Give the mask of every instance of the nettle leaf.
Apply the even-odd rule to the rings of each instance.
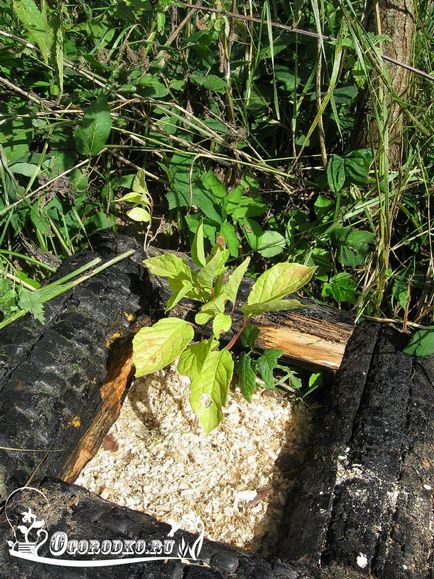
[[[251,306],[255,304],[263,304],[267,302],[274,302],[283,298],[289,294],[299,289],[310,281],[316,268],[294,263],[283,262],[275,265],[264,273],[257,279],[252,288],[248,297],[246,305]],[[244,312],[245,305],[242,309]]]
[[[204,247],[204,228],[202,220],[198,226],[194,237],[191,249],[191,255],[194,263],[200,267],[206,266],[206,261]]]
[[[303,307],[303,305],[300,301],[293,299],[289,300],[272,300],[268,302],[242,306],[241,310],[246,316],[250,316],[259,315],[266,312],[279,311],[295,309]]]
[[[332,236],[337,244],[339,245],[338,259],[341,264],[354,267],[363,263],[370,249],[370,244],[374,243],[375,235],[371,232],[350,227],[341,227],[336,229],[332,232]]]
[[[176,278],[182,275],[184,279],[192,279],[191,271],[187,264],[180,258],[173,254],[168,253],[166,254],[146,259],[143,263],[149,270],[153,274],[161,277]]]
[[[167,318],[159,321],[152,326],[143,328],[136,334],[133,340],[133,358],[136,369],[136,377],[147,375],[163,368],[175,360],[184,350],[194,337],[194,330],[191,323],[175,318]]]
[[[18,295],[19,297],[18,301],[18,305],[21,310],[34,316],[39,322],[44,323],[45,319],[43,303],[42,298],[42,294],[37,291],[31,291],[24,288],[20,288]]]
[[[231,354],[228,350],[224,349],[220,351],[212,351],[208,353],[202,366],[200,374],[192,382],[190,387],[191,391],[190,400],[191,407],[198,418],[201,425],[207,435],[218,426],[223,418],[222,408],[226,403],[227,396],[233,373],[234,365],[233,359]]]
[[[83,155],[90,156],[97,155],[103,148],[110,134],[112,125],[110,110],[106,100],[101,99],[86,109],[81,123],[76,129],[74,133],[74,141],[77,152]]]
[[[218,342],[212,336],[211,338],[192,344],[186,348],[180,357],[178,362],[177,371],[182,375],[189,377],[192,382],[200,376],[204,362],[209,352],[216,348],[218,346]]]
[[[204,87],[204,88],[213,92],[222,93],[226,93],[226,82],[221,78],[215,75],[211,74],[203,75],[198,72],[193,72],[190,76],[190,81],[194,83]]]
[[[342,272],[330,278],[330,280],[324,284],[322,291],[322,297],[327,297],[332,296],[338,303],[345,302],[353,304],[356,302],[357,294],[357,283],[349,272]]]
[[[361,186],[369,184],[370,180],[369,175],[369,169],[373,158],[371,149],[359,149],[352,152],[345,156],[345,172],[347,177],[350,182]]]
[[[345,172],[345,162],[343,158],[337,155],[331,155],[327,165],[327,180],[329,188],[335,193],[337,193],[343,188],[345,181],[346,177]]]
[[[234,257],[238,257],[239,253],[238,249],[239,247],[239,241],[235,227],[229,222],[225,221],[222,225],[220,229],[230,253]]]
[[[240,342],[243,347],[251,349],[255,348],[257,339],[260,332],[258,327],[250,324],[248,324],[244,329],[240,336]]]
[[[249,355],[245,353],[242,353],[239,358],[237,365],[236,370],[238,377],[238,385],[245,399],[250,403],[252,402],[252,398],[254,393],[256,389],[256,373],[253,367],[253,362]]]
[[[425,356],[430,355],[434,353],[434,327],[427,327],[417,331],[413,334],[403,352],[410,355],[419,356]]]
[[[149,212],[143,208],[139,207],[135,207],[131,209],[130,209],[126,214],[129,218],[137,222],[149,222],[151,219]]]
[[[232,319],[230,315],[223,313],[218,313],[215,317],[213,321],[213,332],[215,339],[219,339],[221,333],[226,333],[231,327],[232,323]]]
[[[267,258],[275,256],[283,252],[286,246],[286,240],[281,234],[276,231],[269,230],[263,233],[258,240],[257,250],[262,256]]]
[[[226,188],[222,182],[217,178],[213,171],[209,170],[206,174],[202,176],[201,180],[206,189],[210,191],[213,195],[219,199],[224,199],[227,194]]]
[[[277,365],[277,361],[283,354],[282,350],[274,349],[268,349],[258,358],[257,363],[257,367],[264,382],[266,387],[270,389],[275,389],[275,384],[273,372]]]

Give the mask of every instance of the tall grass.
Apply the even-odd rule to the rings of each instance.
[[[259,179],[262,195],[269,207],[260,225],[282,233],[287,240],[286,257],[324,266],[317,278],[317,291],[339,273],[349,273],[357,287],[354,300],[336,300],[345,307],[355,301],[358,315],[404,319],[404,324],[429,320],[432,315],[432,296],[424,287],[433,271],[432,224],[430,205],[433,156],[429,149],[433,132],[432,81],[414,74],[410,92],[405,101],[395,93],[383,52],[384,38],[367,33],[361,25],[363,6],[346,0],[337,3],[315,0],[291,6],[281,0],[236,2],[221,4],[205,2],[198,8],[190,3],[111,1],[59,3],[54,9],[39,5],[45,36],[38,35],[27,16],[15,8],[30,3],[2,1],[0,81],[9,93],[0,103],[1,184],[4,199],[0,208],[0,238],[5,252],[27,255],[31,245],[35,260],[50,264],[50,254],[66,256],[88,243],[89,236],[98,229],[115,226],[116,197],[127,190],[132,174],[144,167],[155,206],[152,238],[158,234],[183,242],[191,236],[186,216],[201,215],[201,208],[192,204],[167,212],[167,194],[173,184],[173,158],[178,155],[188,167],[190,202],[199,176],[212,168],[230,191],[247,174]],[[336,195],[326,187],[326,168],[331,155],[344,155],[350,151],[355,97],[364,85],[370,92],[374,122],[371,147],[373,160],[368,185],[349,183]],[[113,124],[110,139],[98,155],[83,159],[71,146],[72,134],[88,105],[104,95],[109,102]],[[333,231],[342,226],[369,231],[376,237],[364,262],[353,267],[340,264]],[[433,69],[429,41],[434,19],[431,7],[419,12],[415,66],[430,73]],[[402,140],[406,157],[401,167],[390,167],[390,108],[398,101],[405,113]],[[22,270],[37,280],[44,276],[41,268],[29,268],[24,258],[3,262],[3,276],[15,276]],[[7,146],[8,133],[18,132],[28,144],[21,159],[12,155]],[[323,215],[315,204],[325,196],[331,208]],[[238,230],[243,253],[254,252]],[[257,256],[256,267],[267,265]],[[33,166],[17,168],[17,162]]]

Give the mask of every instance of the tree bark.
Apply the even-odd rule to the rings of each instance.
[[[364,25],[366,30],[387,35],[390,40],[383,43],[384,54],[394,59],[407,64],[411,64],[416,27],[415,24],[416,0],[368,0]],[[378,130],[373,112],[372,95],[367,86],[359,96],[356,109],[356,120],[354,128],[352,143],[354,149],[368,147],[373,143],[375,147],[378,143]],[[400,104],[395,101],[391,100],[389,106],[388,122],[389,130],[389,165],[394,168],[399,164],[403,156],[402,144],[403,112]],[[393,90],[401,99],[406,100],[410,84],[410,71],[400,66],[387,63]]]

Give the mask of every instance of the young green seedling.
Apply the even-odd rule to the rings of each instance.
[[[179,357],[177,368],[180,374],[190,377],[190,404],[204,431],[208,434],[218,426],[223,418],[223,411],[235,370],[238,384],[245,398],[250,402],[256,387],[256,368],[261,376],[265,387],[274,388],[273,371],[282,353],[278,350],[267,350],[254,363],[249,353],[243,352],[236,362],[232,349],[239,339],[250,351],[254,346],[258,329],[248,323],[254,317],[266,312],[295,309],[303,306],[298,300],[285,298],[309,282],[316,268],[294,263],[283,262],[275,265],[261,275],[253,285],[245,303],[240,308],[243,318],[240,328],[224,347],[219,341],[232,328],[232,313],[237,303],[238,290],[251,258],[246,258],[232,273],[228,274],[229,251],[217,242],[209,256],[205,255],[202,223],[198,228],[192,245],[192,258],[199,270],[194,270],[184,261],[172,253],[146,259],[144,263],[152,274],[166,278],[173,293],[168,301],[166,311],[171,310],[183,297],[203,303],[194,319],[197,325],[212,324],[212,334],[210,338],[194,341],[195,333],[194,324],[175,317],[164,318],[149,327],[142,328],[135,337],[133,343],[136,377],[147,375],[166,367]]]

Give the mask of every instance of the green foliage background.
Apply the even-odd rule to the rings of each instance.
[[[12,315],[45,278],[54,271],[60,259],[89,244],[89,237],[98,230],[127,228],[135,222],[125,216],[131,201],[144,211],[135,213],[144,241],[188,250],[201,220],[209,248],[222,235],[234,263],[251,255],[250,275],[254,276],[276,262],[286,260],[317,266],[313,289],[316,299],[356,310],[358,314],[424,324],[432,320],[433,292],[432,214],[433,130],[432,81],[414,73],[405,103],[402,164],[389,169],[387,138],[376,147],[353,151],[351,140],[358,94],[365,88],[371,91],[378,125],[387,135],[387,112],[395,99],[381,51],[387,39],[366,33],[360,26],[363,3],[349,0],[329,1],[204,2],[200,11],[179,1],[106,0],[67,3],[61,0],[0,0],[0,293],[0,308],[5,317]],[[428,3],[419,3],[414,65],[432,74],[433,7]],[[139,168],[146,181],[140,197],[117,201],[131,190]],[[241,18],[223,15],[224,10],[237,13]]]

